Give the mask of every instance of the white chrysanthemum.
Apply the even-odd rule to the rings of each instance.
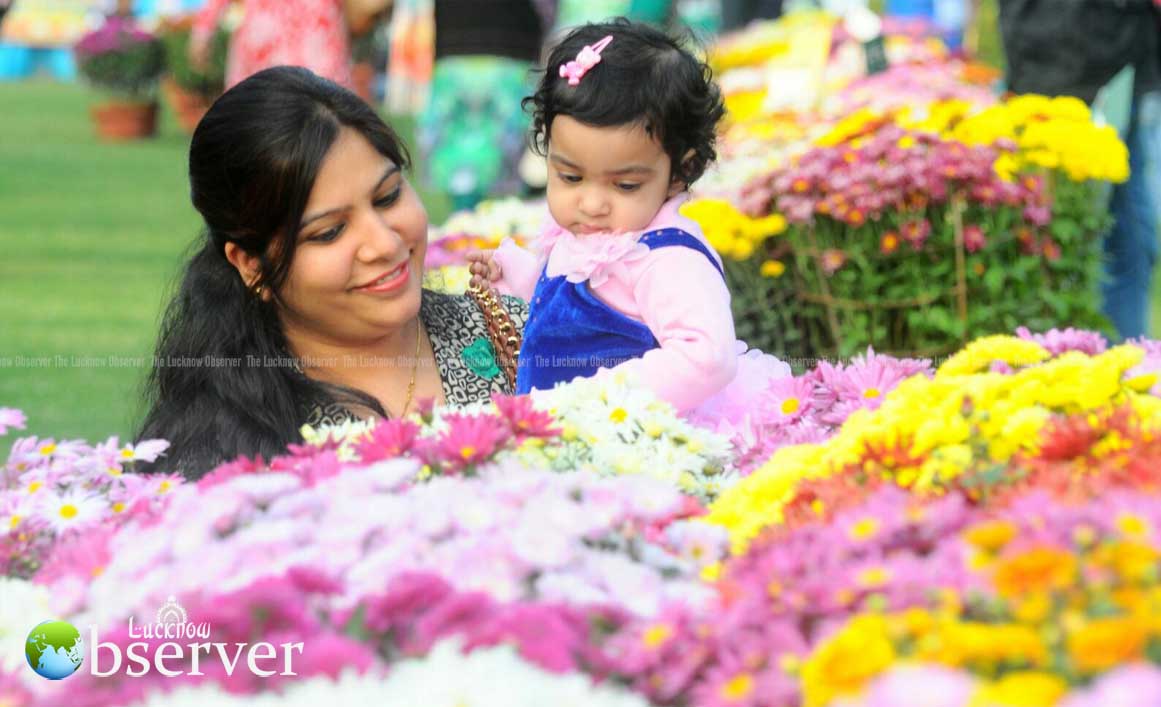
[[[503,646],[462,654],[456,641],[443,641],[425,659],[408,661],[398,664],[389,676],[377,702],[386,705],[422,705],[426,707],[558,707],[649,707],[644,699],[632,693],[603,686],[594,686],[586,676],[576,673],[560,675],[547,672],[521,659],[511,647]]]
[[[332,441],[340,443],[336,454],[341,461],[349,462],[358,460],[358,456],[354,451],[354,447],[358,442],[366,437],[378,421],[372,418],[365,420],[347,420],[338,424],[328,424],[315,427],[304,425],[300,428],[300,433],[304,441],[308,444],[320,447]]]
[[[709,500],[732,482],[733,475],[728,463],[732,448],[728,439],[711,431],[692,425],[644,387],[632,385],[620,374],[598,376],[532,394],[537,406],[553,414],[565,430],[564,443],[524,448],[517,456],[527,463],[557,470],[591,469],[606,475],[646,474],[664,479],[686,492]]]
[[[224,691],[219,685],[208,683],[193,687],[182,687],[169,692],[153,692],[145,702],[140,703],[140,707],[313,707],[320,704],[353,705],[384,704],[379,698],[384,686],[383,678],[372,674],[362,675],[348,670],[334,680],[324,677],[307,679],[293,683],[283,692],[267,692],[254,695],[237,695]]]
[[[36,515],[50,525],[58,534],[75,529],[82,529],[99,521],[102,517],[111,513],[110,507],[106,499],[79,488],[72,488],[60,494],[51,492],[39,500],[36,507]]]
[[[27,667],[24,645],[25,639],[32,628],[41,621],[54,617],[47,588],[42,585],[19,579],[0,577],[0,668],[0,672],[35,675]],[[41,680],[38,676],[34,680]]]
[[[386,678],[347,672],[336,681],[325,678],[315,678],[294,683],[284,691],[236,696],[210,685],[153,694],[141,707],[314,707],[320,704],[356,705],[371,704],[393,707],[612,707],[648,707],[648,702],[635,694],[602,686],[594,686],[587,677],[577,673],[560,675],[547,672],[523,660],[508,646],[479,650],[463,656],[456,641],[443,641],[425,658],[398,663]]]

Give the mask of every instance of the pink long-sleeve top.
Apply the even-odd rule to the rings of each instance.
[[[595,234],[578,237],[549,219],[538,243],[539,254],[522,249],[510,240],[503,241],[493,256],[503,272],[498,290],[528,300],[534,313],[533,291],[543,268],[549,277],[564,275],[571,282],[587,282],[593,295],[610,307],[647,326],[659,342],[659,347],[606,371],[621,372],[641,382],[680,411],[691,410],[724,388],[736,376],[737,355],[729,292],[720,273],[701,252],[685,247],[665,247],[652,250],[637,241],[644,233],[665,228],[678,228],[701,240],[720,265],[720,258],[707,242],[698,225],[678,212],[689,195],[682,193],[666,202],[645,230],[624,234]]]

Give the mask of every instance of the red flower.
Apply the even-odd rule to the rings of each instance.
[[[1086,414],[1067,417],[1050,420],[1042,434],[1039,453],[1040,457],[1046,460],[1067,460],[1086,456],[1095,444],[1102,439],[1107,431],[1104,424],[1093,425]]]

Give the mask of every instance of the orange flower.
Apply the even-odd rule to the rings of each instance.
[[[827,275],[831,275],[843,266],[846,261],[846,255],[842,250],[834,249],[828,249],[822,253],[821,260],[822,268]]]
[[[1001,549],[1017,535],[1017,528],[1010,521],[1002,520],[992,520],[978,523],[967,529],[964,533],[964,539],[973,545],[987,552],[995,552]]]
[[[1134,618],[1126,617],[1117,617],[1092,620],[1076,631],[1070,633],[1067,638],[1067,649],[1075,669],[1082,673],[1097,673],[1121,664],[1131,662],[1138,659],[1143,655],[1147,637],[1146,627]]]
[[[900,241],[899,236],[895,231],[888,231],[883,234],[880,243],[880,252],[884,254],[890,254],[894,252],[898,249]]]
[[[1007,598],[1016,598],[1030,593],[1063,589],[1071,585],[1076,577],[1077,569],[1077,560],[1071,553],[1049,547],[1039,547],[999,561],[993,579],[995,587],[1000,595]]]

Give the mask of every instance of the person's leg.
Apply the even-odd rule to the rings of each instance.
[[[1104,310],[1122,338],[1144,336],[1147,332],[1151,281],[1158,251],[1156,196],[1149,187],[1148,163],[1158,158],[1161,124],[1156,104],[1157,94],[1134,98],[1127,140],[1131,173],[1128,181],[1114,187],[1110,208],[1115,222],[1105,240],[1106,268],[1107,279],[1104,285]]]

